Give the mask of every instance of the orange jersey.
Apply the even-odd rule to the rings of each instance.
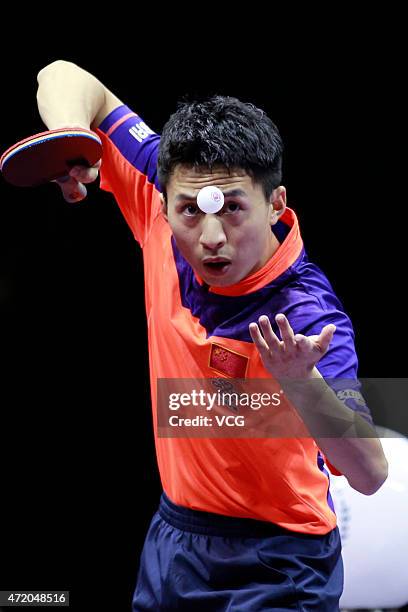
[[[188,508],[236,517],[251,518],[275,523],[290,530],[314,534],[325,534],[335,527],[336,519],[329,491],[329,475],[324,465],[324,459],[313,438],[172,438],[159,436],[157,424],[157,379],[270,378],[249,335],[248,325],[262,314],[268,314],[272,323],[277,312],[285,313],[295,332],[308,335],[319,333],[326,323],[336,323],[337,330],[331,346],[317,366],[323,377],[356,380],[357,364],[352,326],[329,282],[319,268],[310,263],[305,252],[295,212],[289,208],[273,229],[281,245],[264,267],[235,285],[227,287],[209,287],[202,282],[179,252],[169,225],[161,214],[160,193],[156,170],[159,139],[127,106],[121,106],[110,114],[96,130],[103,143],[101,188],[113,194],[135,238],[143,249],[151,392],[157,460],[164,491],[174,503]],[[369,418],[368,408],[351,397],[347,404]]]

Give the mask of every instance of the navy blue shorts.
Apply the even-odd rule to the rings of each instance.
[[[343,567],[339,532],[337,527],[326,535],[311,535],[290,531],[273,524],[257,520],[236,518],[192,510],[176,505],[163,493],[158,510],[153,517],[144,544],[133,602],[133,612],[168,612],[172,611],[199,612],[245,612],[298,610],[304,612],[334,612],[339,610],[339,600],[343,587]]]

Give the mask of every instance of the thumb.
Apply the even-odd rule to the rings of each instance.
[[[329,324],[324,326],[318,338],[317,343],[320,347],[322,353],[324,354],[327,350],[329,346],[334,334],[336,330],[336,326],[333,324]]]
[[[61,189],[64,199],[69,203],[76,203],[81,201],[85,199],[87,195],[87,190],[84,184],[81,183],[71,176],[67,176],[55,180]]]

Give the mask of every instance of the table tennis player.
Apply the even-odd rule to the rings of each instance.
[[[164,490],[145,539],[133,600],[133,611],[232,612],[282,610],[332,612],[338,609],[343,586],[341,543],[329,487],[330,473],[344,476],[352,487],[366,496],[376,492],[387,478],[387,463],[368,408],[360,392],[352,323],[324,273],[308,260],[295,211],[287,205],[287,194],[282,182],[282,141],[277,127],[262,110],[235,98],[220,96],[181,104],[165,125],[160,137],[94,76],[71,62],[59,60],[44,67],[38,74],[38,110],[48,130],[76,127],[94,131],[102,141],[103,156],[93,167],[75,166],[59,184],[67,202],[79,202],[86,196],[86,185],[100,176],[100,188],[111,192],[143,253],[152,399],[157,460]],[[291,405],[311,435],[305,436],[246,436],[189,435],[159,436],[157,380],[170,380],[218,380],[232,389],[237,381],[263,380],[261,385],[288,392]],[[196,414],[211,411],[198,406]],[[335,430],[340,421],[345,428]]]

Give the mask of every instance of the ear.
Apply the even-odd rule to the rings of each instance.
[[[161,208],[161,212],[166,221],[168,222],[167,209],[167,203],[163,194],[161,193],[160,192]]]
[[[271,225],[276,224],[278,220],[282,217],[285,212],[286,208],[286,188],[283,186],[279,186],[274,189],[270,197],[270,215],[269,220]]]

